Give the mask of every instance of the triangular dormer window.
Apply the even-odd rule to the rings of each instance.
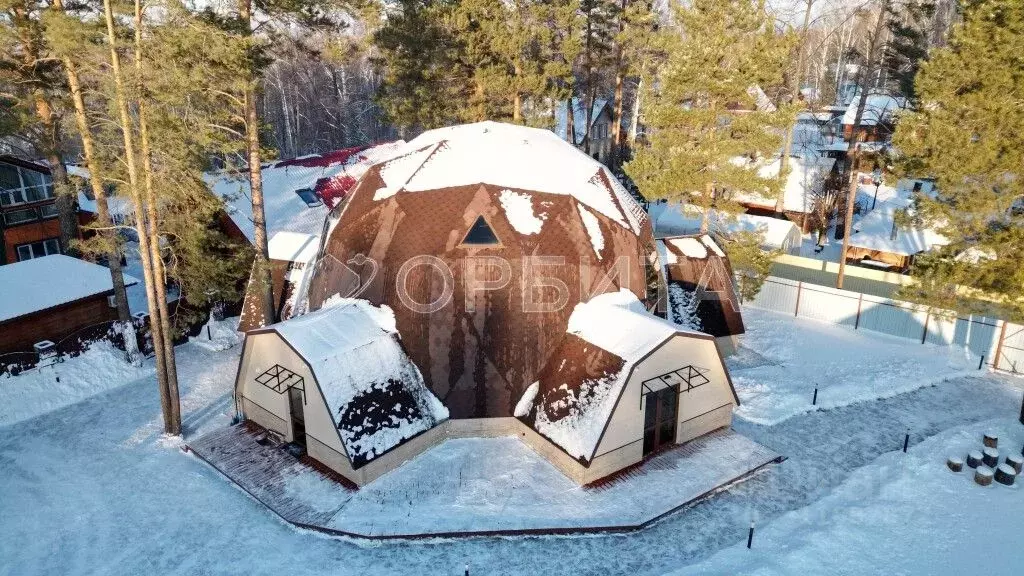
[[[463,239],[462,244],[467,245],[495,245],[500,243],[496,235],[483,217],[478,215],[478,217]]]

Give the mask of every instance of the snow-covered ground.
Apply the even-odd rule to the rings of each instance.
[[[135,367],[125,361],[125,354],[106,341],[99,341],[78,357],[68,358],[61,362],[28,370],[18,376],[0,375],[0,426],[10,425],[67,406],[84,399],[139,379],[152,372],[152,365]]]
[[[742,403],[735,413],[752,422],[771,425],[780,422],[797,414],[892,396],[958,376],[976,374],[978,360],[963,349],[920,344],[912,340],[875,333],[859,333],[849,328],[745,306],[743,313],[747,334],[742,337],[741,344],[771,362],[753,368],[730,361],[733,382]],[[817,405],[812,404],[816,386],[818,390]]]
[[[955,476],[941,468],[946,453],[959,453],[957,429],[983,423],[967,432],[971,442],[997,418],[1012,425],[1021,401],[1022,380],[977,373],[891,397],[796,415],[770,427],[735,418],[735,429],[789,459],[638,533],[550,538],[485,538],[373,543],[330,538],[288,526],[201,461],[162,438],[156,382],[148,372],[111,390],[60,409],[0,429],[0,574],[462,574],[467,561],[473,574],[665,574],[694,564],[696,572],[729,574],[756,570],[805,573],[946,573],[945,565],[925,564],[919,571],[909,559],[893,558],[893,571],[878,563],[883,552],[906,553],[899,544],[948,560],[959,554],[971,567],[959,573],[996,574],[1012,560],[1021,561],[1019,541],[989,531],[1022,493],[999,487],[975,491],[965,474]],[[179,368],[186,439],[228,423],[233,412],[231,392],[239,347],[215,353],[190,343],[179,347]],[[902,513],[914,505],[919,512],[881,524],[865,510],[865,524],[858,526],[861,500],[878,513],[887,502]],[[766,555],[748,564],[733,564],[747,549],[718,551],[745,544],[748,523],[753,514],[759,523],[753,555]],[[762,331],[788,331],[798,322],[781,315],[772,323],[751,322],[746,340],[769,339]],[[878,493],[853,499],[861,475],[875,476],[890,472],[893,484],[881,483]],[[928,368],[935,359],[925,356],[909,363],[893,385]],[[800,552],[767,556],[771,550],[796,537],[807,538]],[[927,469],[895,470],[900,460],[928,457]],[[952,495],[966,506],[985,506],[956,518],[958,505],[935,502]],[[906,429],[911,431],[912,454],[899,453]],[[964,536],[973,525],[990,537],[982,546],[982,536]],[[837,527],[816,537],[811,526]],[[789,514],[821,506],[812,514]],[[813,562],[834,564],[819,571]],[[928,441],[943,444],[932,452]],[[889,468],[867,468],[876,462]],[[871,542],[867,530],[877,527]]]
[[[756,531],[751,550],[742,541],[695,565],[678,572],[678,576],[693,574],[967,574],[1020,575],[1024,552],[1019,543],[1024,521],[1024,486],[975,485],[970,467],[959,473],[950,472],[945,465],[946,458],[981,449],[982,435],[992,430],[999,436],[1000,455],[1019,454],[1024,438],[1024,426],[1012,419],[1000,419],[948,430],[926,440],[906,453],[890,452],[858,470],[828,496],[806,507],[786,514]]]

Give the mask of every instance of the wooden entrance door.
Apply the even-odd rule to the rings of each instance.
[[[643,455],[647,455],[675,442],[678,404],[678,386],[671,386],[646,395],[646,403],[644,425]]]
[[[292,424],[293,442],[304,447],[306,443],[304,424],[304,394],[302,390],[292,387],[288,389],[288,394]]]

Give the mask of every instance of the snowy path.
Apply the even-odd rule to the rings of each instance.
[[[791,459],[639,533],[611,536],[459,540],[371,544],[329,538],[293,529],[193,457],[162,441],[155,382],[148,377],[66,408],[0,430],[0,574],[281,574],[461,574],[464,563],[470,562],[473,574],[660,574],[699,561],[744,539],[752,510],[762,525],[789,511],[812,504],[884,452],[899,449],[905,428],[913,430],[912,442],[958,425],[1014,415],[1020,402],[1020,380],[989,378],[961,378],[883,400],[798,415],[772,427],[736,420],[738,430]],[[227,422],[238,348],[217,354],[189,344],[180,349],[186,430],[191,435]]]
[[[1024,438],[1024,429],[1014,418],[1003,418],[944,431],[909,450],[908,454],[892,451],[853,473],[838,489],[807,507],[783,515],[758,531],[751,551],[741,542],[681,571],[678,575],[716,573],[745,574],[965,574],[1020,575],[1024,552],[1020,546],[1020,530],[1024,522],[1024,485],[980,487],[973,482],[973,470],[966,467],[959,474],[950,472],[945,465],[946,457],[980,449],[982,435],[991,431],[998,435],[1001,454],[1018,454]]]

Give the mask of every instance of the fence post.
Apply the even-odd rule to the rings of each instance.
[[[999,333],[997,345],[992,365],[994,369],[999,369],[999,364],[1001,359],[1003,343],[1005,338],[1007,323],[1004,319]]]
[[[798,281],[796,301],[795,307],[794,316],[797,317],[799,313],[800,300],[802,289],[802,281]]]
[[[857,312],[855,320],[855,330],[859,328],[859,322],[861,314],[863,295],[863,293],[859,293],[858,297],[858,301]]]

